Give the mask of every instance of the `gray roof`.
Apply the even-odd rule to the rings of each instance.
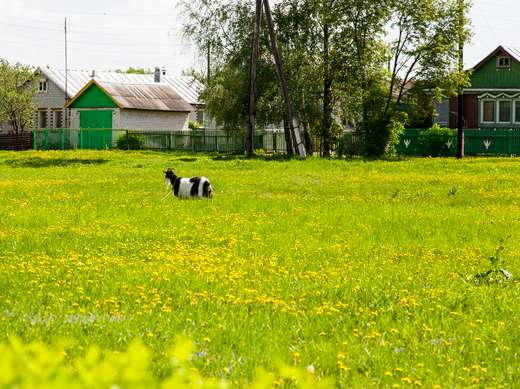
[[[135,84],[108,82],[96,81],[118,104],[120,108],[163,111],[189,112],[194,110],[193,106],[187,102],[175,92],[171,86],[162,83],[144,84]]]
[[[170,86],[176,93],[186,101],[193,105],[203,105],[199,98],[203,86],[199,81],[192,77],[183,76],[177,77],[161,75],[161,83],[154,83],[154,74],[148,74],[144,75],[138,74],[131,74],[103,71],[96,71],[94,79],[99,82],[104,82],[135,85],[144,84],[153,84]],[[91,75],[93,71],[75,70],[68,70],[67,81],[67,93],[69,98],[73,97],[92,79]],[[64,92],[65,88],[65,71],[60,69],[45,67],[39,67],[40,71],[47,77],[60,87]]]

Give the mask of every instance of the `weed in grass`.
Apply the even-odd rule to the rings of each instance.
[[[448,196],[455,196],[457,194],[457,190],[458,190],[456,186],[452,186],[448,192]]]
[[[490,268],[488,270],[481,272],[475,274],[465,279],[471,281],[476,285],[481,285],[500,284],[506,281],[511,281],[513,278],[512,274],[507,270],[503,268],[504,262],[501,255],[505,248],[505,244],[511,236],[510,234],[508,237],[501,240],[499,245],[496,249],[494,254],[489,257]]]

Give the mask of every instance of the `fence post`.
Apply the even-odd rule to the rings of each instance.
[[[511,135],[512,129],[509,129],[507,133],[508,147],[508,153],[510,157],[512,153],[511,148],[512,150],[511,139],[512,139]]]
[[[47,137],[48,139],[47,129],[44,129],[44,148],[46,151],[47,147],[47,139],[48,141]]]
[[[277,153],[277,133],[275,132],[272,133],[273,147],[274,153]]]
[[[214,141],[215,139],[215,150],[216,152],[220,151],[218,149],[218,137],[215,133]]]
[[[64,133],[63,129],[64,128],[60,129],[60,137],[61,149],[64,150]]]
[[[126,130],[126,134],[127,146],[127,150],[129,150],[129,134],[128,130]]]

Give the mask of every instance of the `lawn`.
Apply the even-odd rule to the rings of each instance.
[[[188,363],[206,377],[214,377],[241,386],[256,380],[258,367],[282,376],[280,366],[294,366],[319,380],[329,377],[337,386],[356,387],[422,386],[427,387],[518,387],[520,368],[520,240],[520,159],[415,159],[402,161],[280,160],[231,158],[148,152],[72,151],[31,152],[0,152],[0,366],[4,364],[3,384],[10,385],[29,371],[6,374],[5,359],[31,358],[38,347],[65,351],[56,366],[75,366],[94,346],[114,359],[131,345],[142,353],[138,338],[150,351],[149,377],[159,383],[172,373],[169,350],[184,337],[194,342]],[[215,195],[212,201],[164,199],[163,169],[173,166],[180,176],[205,175],[213,182]],[[508,281],[498,273],[477,279],[471,276],[492,268],[490,257],[495,255],[514,279]]]

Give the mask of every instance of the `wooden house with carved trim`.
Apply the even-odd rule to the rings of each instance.
[[[520,49],[510,47],[500,46],[486,57],[470,70],[470,87],[464,89],[463,106],[463,122],[464,128],[471,129],[515,128],[520,128]],[[439,104],[437,108],[438,114],[436,121],[451,128],[457,128],[457,96]]]

